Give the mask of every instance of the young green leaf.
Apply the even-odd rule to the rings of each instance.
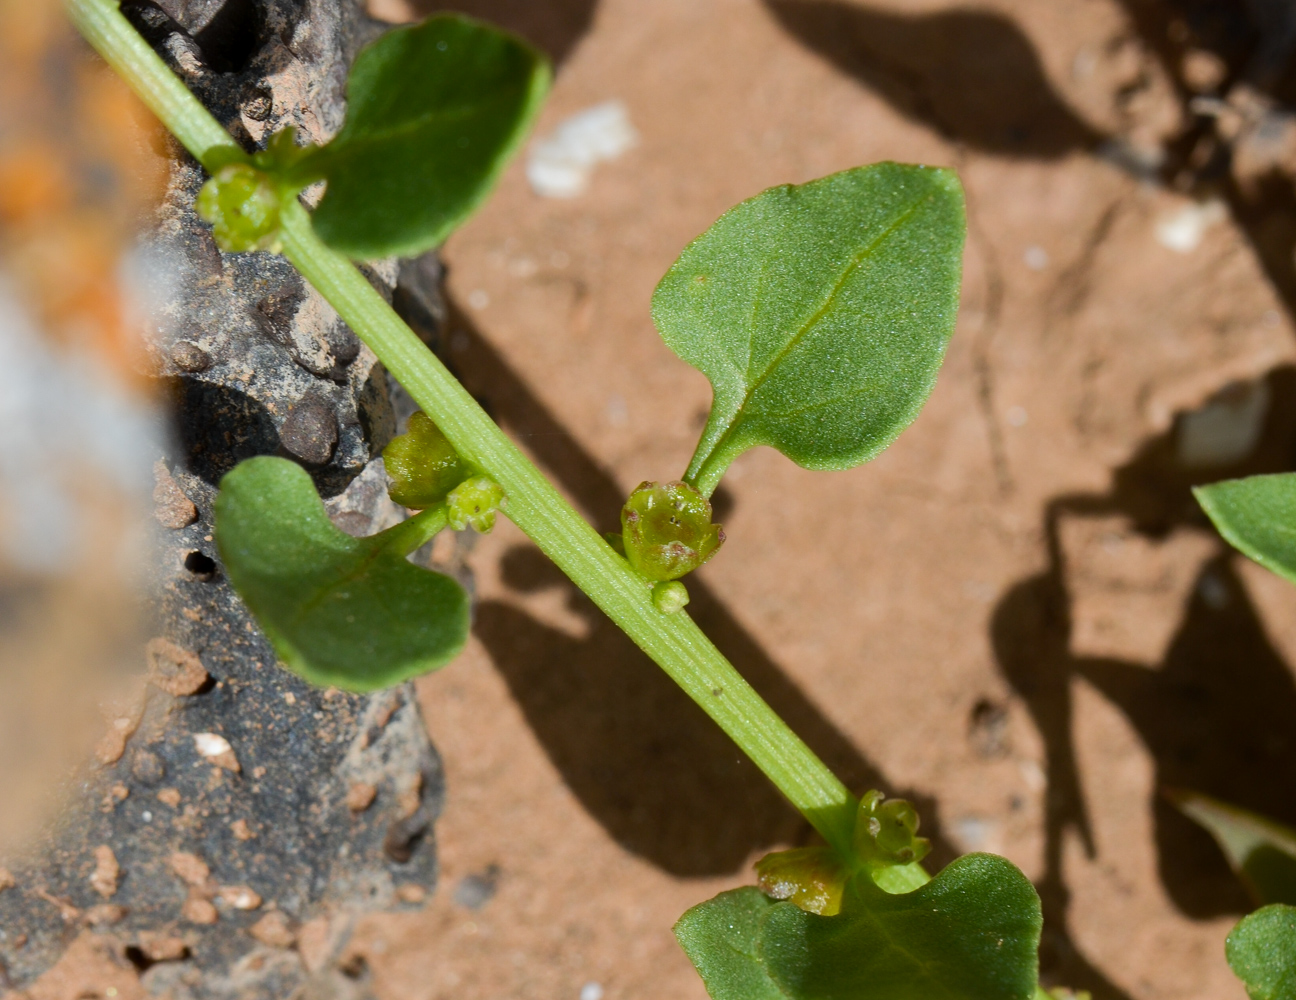
[[[299,171],[327,179],[326,193],[312,219],[319,236],[333,248],[357,258],[418,254],[437,245],[480,204],[523,139],[547,92],[551,73],[543,56],[514,36],[461,15],[436,15],[417,25],[392,29],[358,53],[348,82],[346,119],[336,137],[302,164]]]
[[[228,577],[287,666],[312,683],[362,691],[386,687],[444,665],[458,653],[466,640],[469,624],[468,597],[452,578],[414,566],[404,557],[446,524],[444,508],[432,509],[377,535],[357,539],[333,526],[306,471],[288,460],[264,456],[245,460],[223,478],[215,506],[215,536]]]
[[[1296,1000],[1296,906],[1273,904],[1256,911],[1241,920],[1226,939],[1226,956],[1232,970],[1243,982],[1252,1000]]]
[[[1196,792],[1185,790],[1168,790],[1166,794],[1181,811],[1210,832],[1236,872],[1259,904],[1278,903],[1296,904],[1296,831],[1265,817]]]
[[[1219,482],[1193,489],[1197,500],[1226,540],[1250,558],[1292,582],[1296,582],[1296,473],[1285,473]]]
[[[847,170],[803,185],[774,187],[730,210],[687,247],[656,288],[652,305],[653,318],[666,343],[683,359],[705,373],[715,390],[711,413],[685,478],[708,496],[733,458],[754,445],[772,445],[804,468],[841,470],[867,461],[891,443],[915,417],[931,389],[954,326],[959,291],[965,223],[962,190],[953,171],[889,163]]]
[[[712,1000],[931,1000],[1026,1000],[1034,994],[1037,980],[1037,951],[1042,921],[1038,897],[1028,879],[1006,859],[977,853],[957,859],[928,884],[906,894],[890,894],[877,887],[865,871],[848,883],[839,915],[818,917],[789,902],[776,902],[754,887],[727,892],[688,911],[676,925],[675,934],[702,976]]]

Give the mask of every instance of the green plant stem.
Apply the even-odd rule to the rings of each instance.
[[[284,254],[323,295],[392,373],[468,462],[487,471],[507,492],[509,516],[586,594],[687,692],[737,743],[834,847],[849,851],[857,804],[847,789],[752,689],[684,612],[666,616],[653,606],[650,586],[594,531],[506,436],[350,262],[318,241],[305,210],[295,199],[285,204],[281,214]]]
[[[317,239],[306,211],[295,198],[288,198],[282,209],[283,253],[319,291],[413,397],[464,458],[500,483],[509,498],[508,516],[649,656],[653,659],[705,710],[837,850],[849,854],[857,804],[848,790],[749,685],[685,613],[663,614],[653,606],[650,588],[579,515],[507,437],[348,260]],[[191,152],[208,167],[241,150],[126,21],[113,0],[67,0],[76,26]]]
[[[118,4],[112,0],[69,0],[66,7],[73,24],[107,62],[128,84],[136,94],[197,160],[210,170],[229,162],[249,157],[160,58],[120,12]]]
[[[383,546],[386,550],[402,556],[407,556],[413,553],[447,526],[448,520],[447,510],[444,504],[440,504],[435,507],[424,510],[400,523],[386,529],[375,537],[382,540]]]

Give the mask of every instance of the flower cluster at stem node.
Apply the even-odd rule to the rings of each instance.
[[[722,527],[712,523],[712,505],[698,490],[684,482],[657,483],[644,481],[628,498],[621,512],[622,534],[625,555],[631,566],[644,577],[653,581],[669,581],[677,579],[702,565],[719,549],[725,537]]]
[[[213,234],[218,246],[226,252],[241,252],[275,249],[279,242],[280,210],[279,197],[268,175],[246,163],[230,163],[220,168],[201,188],[195,206],[198,215],[213,226]]]

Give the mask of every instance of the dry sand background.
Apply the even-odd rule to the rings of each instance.
[[[1292,465],[1296,347],[1290,318],[1292,201],[1277,138],[1235,149],[1233,168],[1186,113],[1185,79],[1212,82],[1204,38],[1240,72],[1249,41],[1180,17],[1231,5],[1097,0],[911,0],[870,5],[742,0],[483,0],[455,5],[526,33],[558,58],[557,82],[539,131],[599,101],[623,100],[642,141],[571,201],[537,197],[517,163],[488,207],[450,241],[451,359],[467,383],[602,528],[613,526],[621,497],[640,480],[681,474],[710,399],[707,383],[662,345],[648,317],[650,291],[681,248],[732,204],[763,189],[886,158],[955,166],[968,190],[970,225],[961,320],[934,396],[918,421],[880,460],[845,474],[810,474],[765,449],[743,456],[726,479],[721,505],[729,544],[692,584],[698,618],[741,669],[855,788],[877,787],[918,801],[941,863],[963,850],[1000,851],[1038,881],[1047,911],[1045,981],[1092,989],[1096,997],[1243,998],[1222,959],[1223,937],[1246,902],[1209,840],[1157,801],[1158,784],[1191,785],[1295,822],[1296,592],[1222,549],[1190,502],[1188,482]],[[449,802],[438,828],[445,880],[425,914],[367,918],[356,941],[383,999],[597,998],[616,1000],[705,996],[669,927],[687,906],[752,878],[750,864],[766,850],[806,839],[808,830],[712,727],[505,523],[471,554],[482,600],[469,654],[419,687],[431,731],[447,762]],[[1176,459],[1175,418],[1236,380],[1266,379],[1272,400],[1261,443],[1247,462],[1192,471]],[[1189,253],[1167,248],[1156,227],[1214,194],[1228,207]],[[376,12],[397,20],[414,12],[385,0]],[[1158,172],[1146,166],[1164,142],[1170,158]]]

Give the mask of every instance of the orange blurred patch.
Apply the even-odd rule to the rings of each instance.
[[[94,352],[122,377],[142,387],[140,338],[120,278],[122,256],[165,189],[169,160],[156,151],[169,148],[161,126],[127,88],[75,34],[55,2],[0,1],[0,130],[6,137],[0,156],[0,269],[8,273],[48,336],[73,350]]]

